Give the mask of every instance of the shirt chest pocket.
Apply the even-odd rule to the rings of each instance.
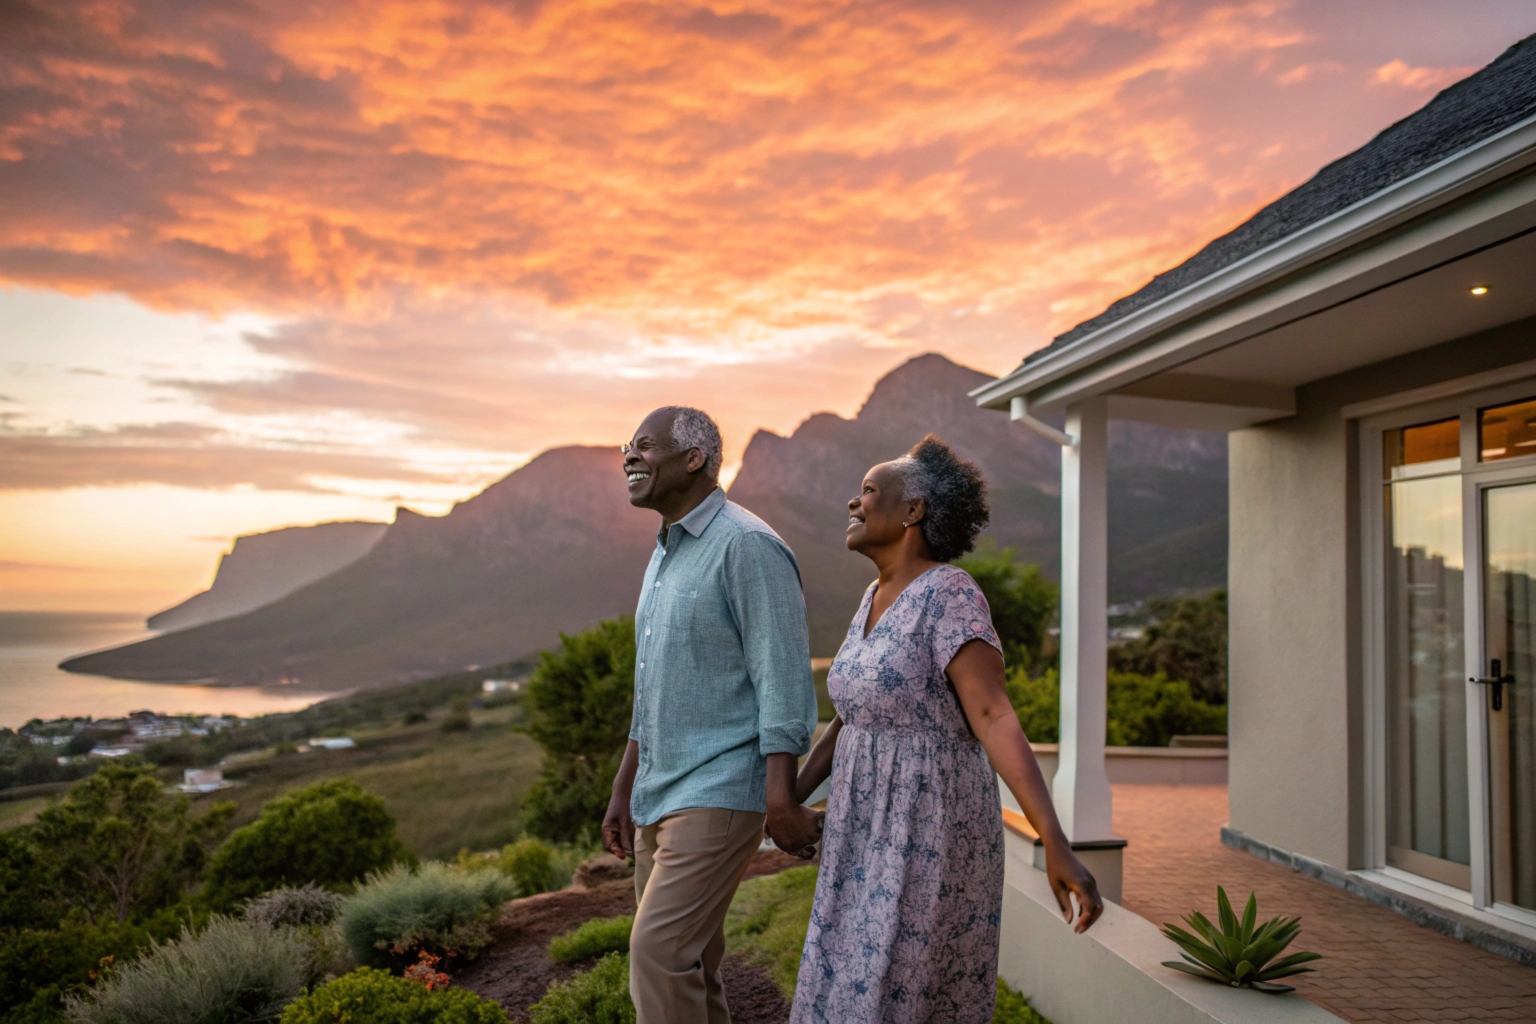
[[[695,586],[668,587],[665,583],[658,593],[660,598],[656,612],[657,619],[661,625],[670,631],[687,630],[692,622],[698,605],[699,589]]]

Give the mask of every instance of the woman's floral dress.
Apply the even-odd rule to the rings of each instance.
[[[866,638],[863,633],[875,588],[870,586],[828,675],[829,692],[844,723],[834,757],[817,887],[790,1024],[910,1024],[931,1022],[988,1024],[993,1018],[1003,877],[1003,838],[998,789],[988,757],[971,732],[944,670],[962,645],[975,638],[999,647],[987,603],[973,579],[957,566],[939,565],[916,579],[900,594]]]

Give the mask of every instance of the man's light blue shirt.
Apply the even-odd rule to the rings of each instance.
[[[760,519],[732,502],[719,487],[689,514],[659,532],[636,612],[635,702],[630,738],[639,742],[639,764],[630,809],[636,824],[648,825],[677,810],[699,807],[761,812],[766,810],[766,756],[773,753],[806,754],[818,714],[810,667],[806,613],[798,566],[788,546]]]

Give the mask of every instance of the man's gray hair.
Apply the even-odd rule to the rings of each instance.
[[[674,445],[679,451],[697,447],[705,457],[705,470],[711,478],[718,478],[723,458],[723,444],[721,434],[717,424],[707,413],[693,407],[670,407],[673,414],[671,430]]]

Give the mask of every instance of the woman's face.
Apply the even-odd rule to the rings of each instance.
[[[848,502],[849,520],[846,536],[846,546],[853,551],[862,551],[899,542],[906,529],[903,521],[910,521],[913,503],[902,500],[904,483],[898,471],[885,462],[872,468],[864,478],[859,496]]]

